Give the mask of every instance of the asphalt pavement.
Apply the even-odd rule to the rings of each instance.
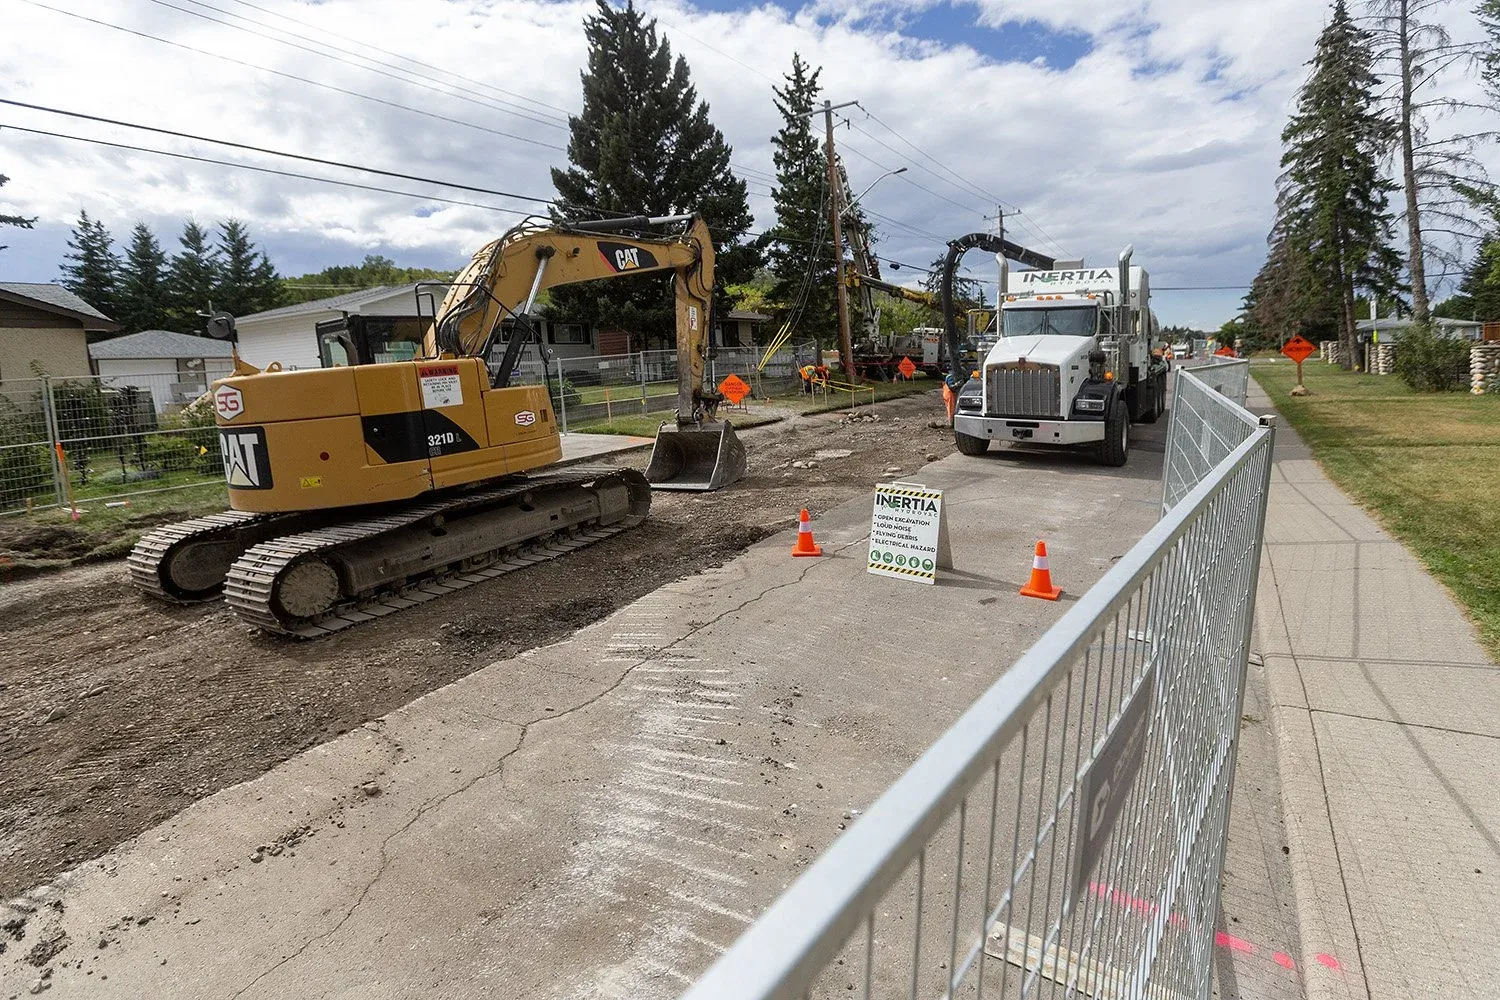
[[[727,564],[674,583],[560,642],[493,665],[192,807],[160,826],[11,903],[7,925],[21,935],[0,958],[0,994],[53,985],[64,996],[239,997],[674,997],[1029,645],[1157,519],[1163,423],[1143,429],[1125,469],[1103,469],[1081,453],[1001,452],[977,459],[955,455],[903,477],[946,489],[955,568],[934,587],[865,573],[870,498],[813,514],[824,559],[790,557],[796,510],[787,510],[787,529]],[[1036,540],[1047,540],[1054,578],[1067,592],[1059,604],[1018,597]],[[524,573],[494,584],[505,600],[524,599]]]

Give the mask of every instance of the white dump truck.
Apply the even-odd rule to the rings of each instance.
[[[1063,445],[1095,444],[1101,462],[1119,467],[1127,460],[1131,422],[1154,422],[1164,411],[1169,361],[1153,348],[1158,326],[1150,307],[1149,277],[1143,268],[1130,265],[1131,247],[1123,250],[1115,267],[1084,267],[1080,261],[1064,265],[988,234],[973,234],[951,242],[945,265],[944,293],[965,249],[984,248],[996,253],[1001,265],[1000,335],[973,373],[957,373],[950,381],[958,395],[954,425],[957,448],[966,455],[982,455],[993,440]],[[1009,276],[1007,256],[1035,267]],[[956,317],[950,317],[945,294],[945,317],[951,337],[957,333]]]

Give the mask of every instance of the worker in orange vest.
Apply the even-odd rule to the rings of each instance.
[[[813,392],[813,377],[816,370],[815,365],[808,364],[803,366],[798,370],[803,383],[803,393],[810,394]]]

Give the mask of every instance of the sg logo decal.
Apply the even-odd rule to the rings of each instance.
[[[223,386],[216,390],[213,397],[215,413],[221,420],[230,421],[242,414],[244,408],[242,394],[240,390],[231,386]]]
[[[535,412],[528,410],[523,410],[515,413],[514,420],[517,425],[523,427],[528,427],[536,423],[537,419]]]

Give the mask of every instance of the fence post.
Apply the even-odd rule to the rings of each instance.
[[[643,349],[639,354],[638,370],[640,377],[642,414],[648,412],[647,382],[645,352]]]
[[[556,360],[558,376],[561,433],[568,434],[568,425],[566,405],[566,386],[562,358],[558,356]]]
[[[54,489],[59,507],[66,503],[62,478],[63,473],[57,450],[61,445],[59,429],[56,414],[51,378],[44,376],[42,379],[44,416],[49,444],[48,450],[53,471]]]

